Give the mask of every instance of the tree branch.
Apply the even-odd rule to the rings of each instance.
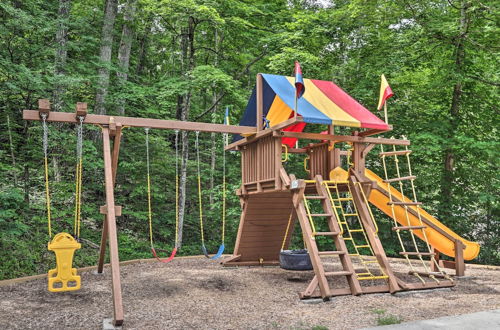
[[[261,54],[248,63],[242,71],[237,74],[234,78],[234,80],[237,80],[246,73],[248,72],[251,66],[263,58],[267,52],[267,47]],[[219,103],[222,99],[225,96],[226,92],[222,92],[220,95],[210,107],[204,111],[198,116],[195,119],[195,121],[199,120],[207,114],[211,112]]]
[[[471,75],[467,75],[468,78],[471,78],[477,80],[486,84],[488,84],[494,86],[500,86],[500,83],[498,82],[497,82],[486,80],[480,77]]]

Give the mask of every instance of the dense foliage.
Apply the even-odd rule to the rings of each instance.
[[[73,112],[76,101],[88,102],[90,111],[131,116],[211,122],[222,122],[225,107],[230,107],[232,124],[239,119],[253,86],[256,72],[291,74],[294,59],[300,61],[305,77],[334,81],[374,112],[377,103],[380,74],[385,73],[395,93],[389,104],[389,116],[394,136],[406,135],[412,142],[413,162],[420,197],[428,210],[462,236],[482,243],[482,251],[476,262],[500,264],[498,101],[498,2],[490,0],[350,1],[275,0],[271,1],[227,0],[119,0],[5,0],[0,6],[0,279],[45,272],[53,262],[53,254],[46,251],[47,236],[43,173],[42,132],[40,122],[23,122],[21,110],[36,108],[37,98],[51,98],[57,110]],[[123,216],[118,219],[121,260],[149,257],[144,130],[131,128],[125,130],[116,187],[117,205],[124,205]],[[151,131],[152,180],[155,238],[158,247],[169,249],[173,246],[175,215],[175,162],[174,131]],[[104,204],[102,148],[98,128],[85,126],[82,247],[75,257],[78,266],[95,264],[102,223],[99,206]],[[53,213],[55,231],[72,230],[76,131],[74,125],[50,124],[50,169]],[[201,133],[201,166],[206,220],[205,233],[208,249],[215,252],[220,240],[222,136]],[[190,133],[184,140],[187,175],[182,254],[199,254],[200,238],[198,223],[194,134]],[[227,246],[232,249],[239,219],[239,202],[232,192],[239,186],[239,154],[227,153],[228,183]],[[392,240],[387,219],[378,213],[383,229],[384,245],[389,253],[396,254],[396,241]],[[302,159],[295,156],[288,168],[299,175]],[[369,166],[380,174],[380,164],[372,159]]]

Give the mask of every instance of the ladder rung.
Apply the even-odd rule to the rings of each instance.
[[[358,214],[356,213],[345,213],[344,216],[358,216]]]
[[[345,197],[341,198],[333,199],[335,201],[350,201],[354,200],[350,197]]]
[[[309,199],[314,200],[314,199],[318,200],[322,200],[326,198],[325,196],[319,196],[311,195],[309,196],[305,196],[306,199]]]
[[[349,237],[346,238],[343,238],[344,242],[346,240],[351,240],[352,242],[353,238]]]
[[[332,214],[326,213],[322,214],[324,213],[320,213],[316,214],[310,214],[310,216],[315,217],[327,217],[332,216]]]
[[[393,231],[402,230],[407,230],[424,229],[428,227],[424,226],[399,226],[397,227],[393,227],[392,229]]]
[[[370,276],[373,276],[373,274],[369,272],[364,272],[366,273],[356,273],[356,275],[361,276],[368,276],[366,275]]]
[[[347,253],[344,251],[321,251],[317,253],[321,256],[322,255],[342,255]]]
[[[351,275],[354,273],[347,271],[338,271],[336,272],[325,272],[325,276],[346,276]]]
[[[378,260],[368,260],[366,261],[364,260],[361,262],[366,263],[378,263]]]
[[[402,206],[407,205],[422,205],[422,202],[388,202],[387,205],[404,205]]]
[[[353,230],[349,230],[349,232],[364,232],[364,230],[362,229],[351,229]]]
[[[348,223],[345,221],[339,221],[340,224],[342,224],[346,225]]]
[[[354,247],[358,248],[368,248],[371,246],[369,245],[361,245],[357,246]]]
[[[416,176],[405,176],[407,177],[403,177],[388,179],[383,181],[386,183],[396,182],[406,180],[412,180],[416,179]]]
[[[314,233],[314,236],[335,236],[341,234],[338,232],[318,232]]]
[[[382,275],[378,276],[370,276],[362,277],[358,277],[357,280],[373,280],[382,279],[386,279],[389,277],[386,275]]]
[[[398,254],[403,255],[408,255],[425,256],[431,256],[436,254],[432,252],[401,252]]]
[[[400,155],[404,155],[409,154],[413,151],[409,150],[401,150],[399,151],[395,151],[383,152],[379,153],[379,156],[385,156]]]

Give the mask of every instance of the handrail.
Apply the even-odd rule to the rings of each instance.
[[[369,205],[369,201],[363,189],[361,182],[357,181],[354,183],[358,185],[366,205],[369,211],[370,216],[375,228],[375,235],[377,235],[379,230],[377,223]]]

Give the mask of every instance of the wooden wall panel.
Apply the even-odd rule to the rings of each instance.
[[[244,222],[238,249],[238,254],[241,255],[239,261],[258,261],[262,258],[265,261],[277,261],[288,222],[290,214],[293,210],[292,195],[288,190],[283,192],[263,193],[248,196]],[[274,168],[270,166],[269,171],[274,173]],[[273,151],[273,148],[268,149]]]

